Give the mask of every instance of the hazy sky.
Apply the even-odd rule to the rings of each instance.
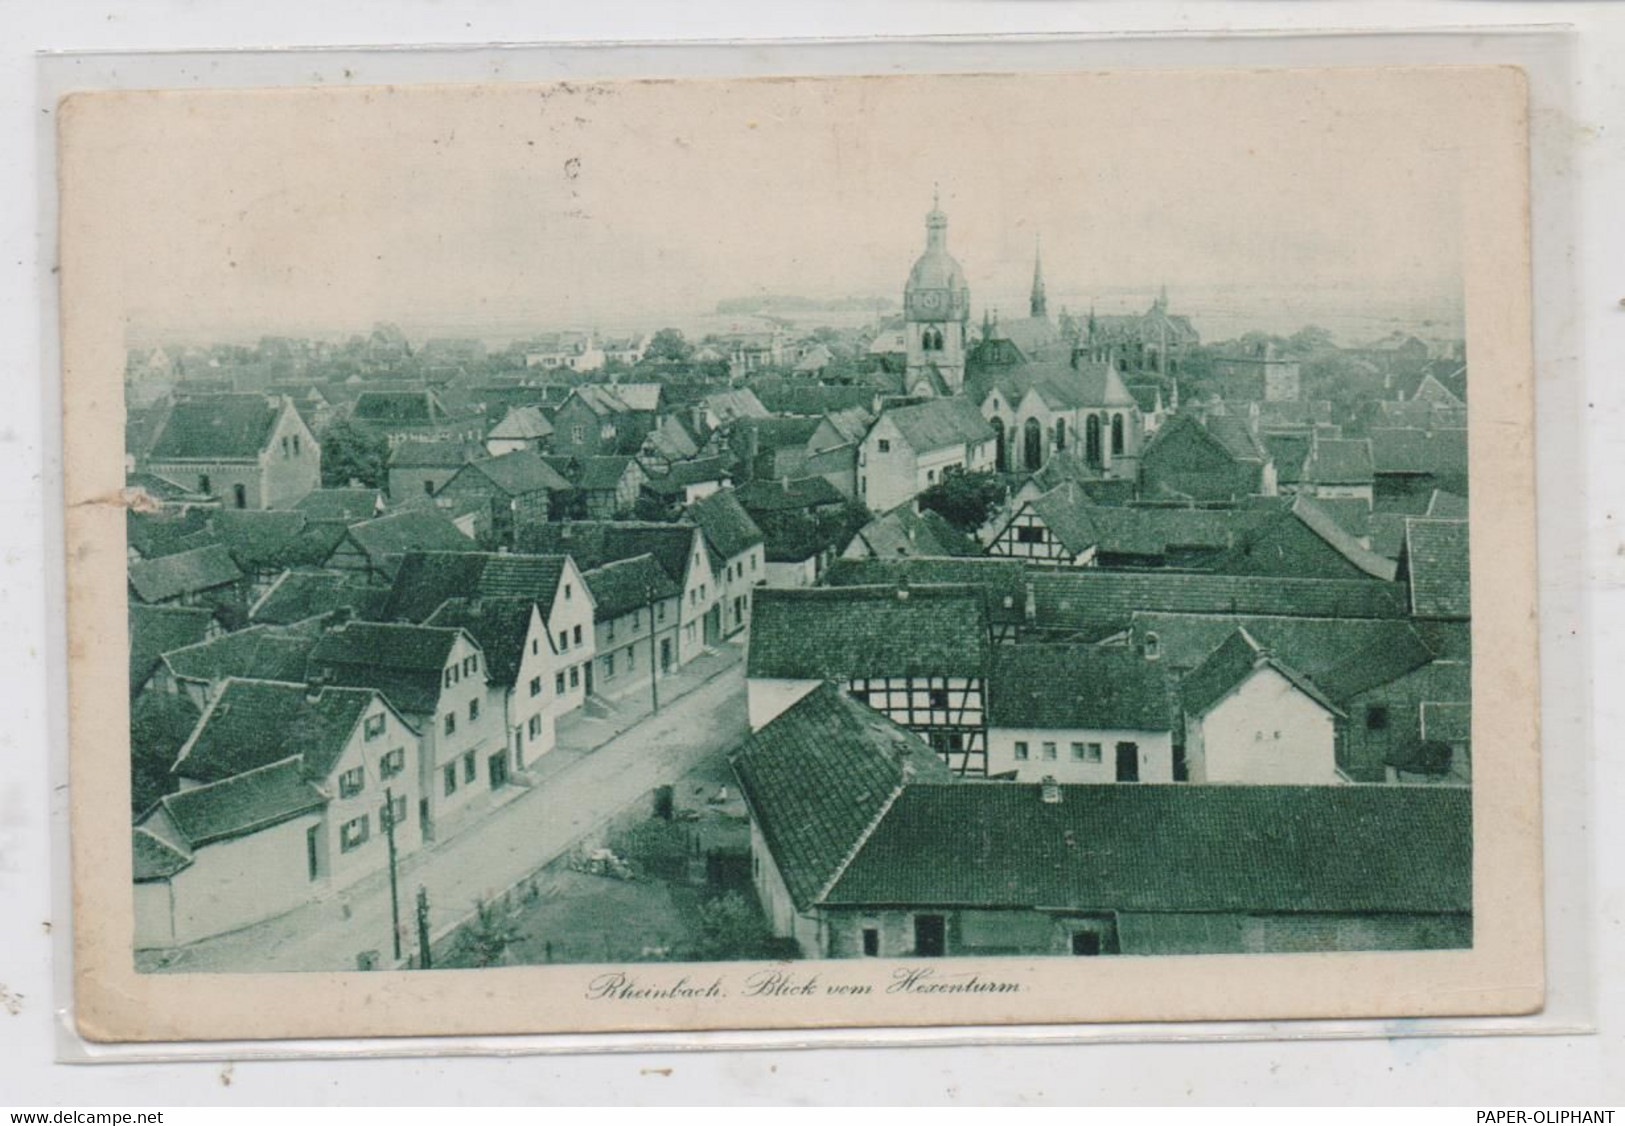
[[[899,296],[937,183],[950,220],[949,247],[967,269],[975,317],[986,304],[1023,314],[1036,235],[1041,235],[1052,304],[1137,305],[1166,282],[1177,306],[1204,315],[1329,321],[1375,307],[1450,314],[1460,305],[1458,177],[1471,174],[1474,155],[1459,139],[1472,106],[1447,73],[1399,70],[645,83],[562,89],[519,86],[138,95],[141,113],[119,112],[120,128],[86,130],[89,162],[118,199],[116,259],[133,336],[223,337],[349,331],[392,319],[413,335],[457,330],[496,335],[529,327],[659,327],[749,293]],[[94,123],[101,106],[75,107]]]

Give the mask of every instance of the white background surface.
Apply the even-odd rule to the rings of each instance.
[[[0,6],[0,354],[0,665],[7,722],[0,726],[0,1106],[147,1106],[204,1103],[758,1102],[1411,1103],[1563,1105],[1625,1101],[1621,1039],[1622,837],[1615,812],[1625,791],[1615,739],[1623,712],[1616,686],[1625,648],[1625,509],[1619,509],[1625,272],[1625,162],[1621,59],[1625,59],[1625,6],[1557,3],[1015,3],[587,4],[380,2],[213,5],[159,0],[136,5],[60,2]],[[34,51],[570,40],[665,39],[1246,29],[1504,26],[1538,24],[1575,26],[1572,118],[1543,124],[1573,136],[1560,176],[1572,194],[1577,239],[1572,327],[1542,378],[1584,378],[1584,430],[1564,451],[1587,461],[1588,498],[1571,490],[1541,496],[1569,533],[1558,551],[1585,542],[1587,556],[1554,576],[1585,583],[1591,624],[1573,623],[1596,668],[1593,802],[1567,802],[1562,810],[1566,840],[1601,858],[1590,872],[1571,851],[1559,857],[1566,870],[1595,880],[1588,917],[1560,921],[1594,933],[1589,967],[1597,1035],[1372,1039],[1356,1041],[804,1050],[405,1060],[55,1065],[50,825],[52,731],[46,689],[59,612],[48,605],[46,532],[53,445],[44,417],[40,329],[38,193],[49,184],[35,164],[40,119]],[[1568,713],[1547,724],[1566,744],[1585,741],[1583,717]],[[1565,744],[1548,752],[1576,757],[1584,749]],[[1565,957],[1582,958],[1585,944],[1568,944]]]

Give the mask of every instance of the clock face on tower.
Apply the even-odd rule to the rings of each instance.
[[[940,310],[943,303],[941,294],[934,291],[927,291],[919,295],[918,302],[922,310],[933,312]]]

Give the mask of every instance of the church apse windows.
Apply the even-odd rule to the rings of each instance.
[[[1031,418],[1024,424],[1024,464],[1027,469],[1036,470],[1042,468],[1043,458],[1043,426],[1037,419]]]
[[[1119,456],[1124,453],[1125,443],[1124,416],[1120,414],[1113,414],[1111,424],[1111,451],[1114,456]]]
[[[1102,463],[1102,446],[1101,423],[1099,416],[1092,414],[1087,417],[1085,425],[1085,459],[1089,466],[1099,468]]]

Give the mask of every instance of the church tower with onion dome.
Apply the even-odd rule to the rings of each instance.
[[[969,303],[969,290],[960,264],[946,251],[947,218],[934,195],[933,206],[926,219],[926,249],[913,266],[905,288],[904,301],[907,353],[906,389],[911,393],[958,394],[964,384]]]

